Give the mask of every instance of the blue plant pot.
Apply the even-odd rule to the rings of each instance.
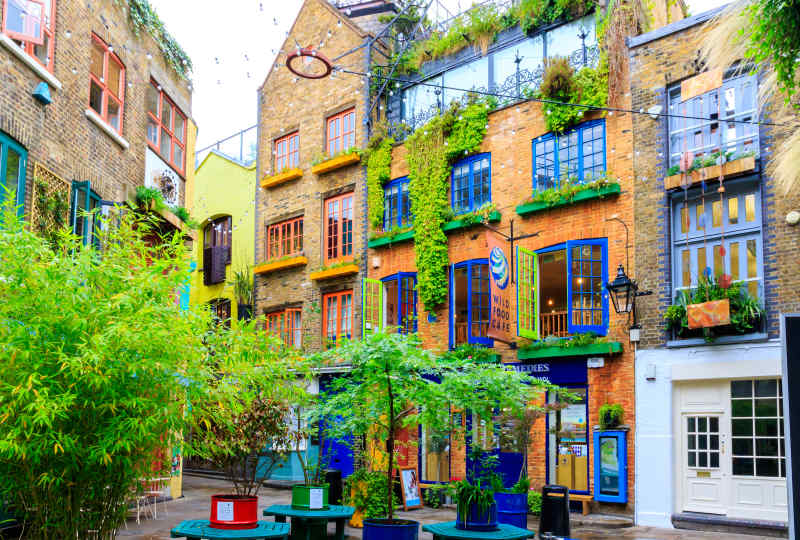
[[[391,521],[384,519],[364,519],[362,540],[418,540],[419,532],[419,522],[410,520],[395,519]]]
[[[521,528],[527,528],[527,494],[511,493],[495,493],[495,500],[497,504],[498,512],[498,522],[515,526]]]
[[[496,502],[489,507],[488,511],[483,511],[475,505],[470,505],[469,512],[465,521],[459,510],[457,515],[456,528],[464,530],[479,531],[493,531],[498,529],[498,515],[497,504]]]

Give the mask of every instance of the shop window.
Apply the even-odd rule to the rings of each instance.
[[[90,87],[89,106],[110,126],[121,135],[123,124],[124,95],[125,87],[125,68],[121,61],[105,42],[98,35],[92,34],[90,73]]]
[[[454,165],[452,171],[452,184],[451,191],[453,211],[457,214],[473,211],[485,204],[491,202],[491,165],[490,154],[479,154],[461,160]]]
[[[275,166],[275,172],[279,173],[285,170],[299,167],[299,132],[294,132],[285,136],[276,139],[274,144]]]
[[[303,228],[304,218],[300,217],[267,226],[267,259],[271,260],[283,257],[300,255],[303,251]]]
[[[775,478],[786,477],[786,457],[782,387],[781,381],[776,379],[744,380],[731,382],[732,473],[734,476]]]
[[[343,195],[331,198],[325,200],[325,264],[329,263],[352,259],[353,255],[353,193]]]
[[[436,433],[432,431],[424,426],[420,426],[419,431],[419,451],[420,477],[423,482],[442,483],[446,483],[450,481],[450,461],[451,439],[449,433]]]
[[[369,279],[363,279],[363,305],[362,314],[363,334],[384,328],[396,328],[398,332],[405,334],[417,332],[417,306],[416,273],[399,273],[379,280]]]
[[[204,285],[210,285],[224,282],[226,275],[226,265],[231,263],[232,229],[232,217],[224,216],[213,220],[204,227],[203,269],[204,273]]]
[[[561,134],[550,133],[533,140],[534,165],[533,170],[533,191],[539,191],[560,188],[564,182],[579,183],[589,182],[602,178],[606,171],[605,121],[601,119],[583,123]]]
[[[231,324],[231,299],[219,298],[210,301],[208,304],[211,310],[213,322],[217,325],[227,327],[225,328],[230,328]]]
[[[323,331],[324,347],[329,348],[334,347],[344,339],[352,339],[353,313],[353,294],[352,290],[327,294],[323,296],[323,320],[324,322]]]
[[[291,347],[300,348],[302,344],[302,329],[301,308],[291,308],[266,314],[266,324],[267,332],[280,338],[286,345]]]
[[[15,193],[15,203],[18,207],[18,213],[21,217],[25,198],[26,169],[27,155],[27,151],[19,144],[14,140],[0,132],[0,204],[4,201],[7,195],[11,193]]]
[[[568,388],[578,399],[567,404],[562,408],[550,411],[547,417],[548,449],[547,482],[568,487],[571,491],[588,492],[589,488],[589,450],[587,434],[588,407],[587,388]],[[552,393],[548,393],[547,403],[557,403],[560,399]]]
[[[384,186],[384,220],[383,229],[387,231],[397,227],[403,227],[411,225],[412,221],[412,216],[410,207],[409,188],[409,180],[407,176],[393,180]]]
[[[183,175],[185,165],[186,117],[180,110],[169,98],[163,90],[155,81],[151,81],[147,89],[146,97],[148,113],[147,138],[150,147],[177,171]]]
[[[13,40],[30,56],[52,73],[54,68],[55,14],[56,0],[3,0],[2,32]]]
[[[328,155],[332,156],[349,149],[355,147],[355,109],[352,108],[332,116],[327,119],[326,134],[326,146]]]
[[[762,298],[763,274],[763,259],[761,229],[762,225],[760,191],[757,183],[748,181],[743,183],[729,183],[721,197],[716,190],[699,188],[678,194],[673,201],[672,225],[673,229],[673,287],[675,291],[692,289],[698,285],[700,278],[705,277],[717,281],[724,274],[729,275],[733,282],[743,282],[752,297]]]
[[[450,308],[451,346],[457,346],[463,344],[480,344],[492,346],[494,342],[488,336],[490,312],[490,293],[488,260],[483,259],[457,263],[451,267],[450,294]]]

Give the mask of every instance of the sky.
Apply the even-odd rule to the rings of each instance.
[[[192,115],[199,128],[197,151],[237,132],[255,125],[257,121],[257,88],[261,85],[301,6],[302,0],[195,0],[150,0],[151,4],[172,34],[192,59],[194,68],[192,73],[193,97]],[[728,0],[687,0],[691,14],[698,14],[728,2]],[[439,0],[454,13],[471,5],[470,0]]]

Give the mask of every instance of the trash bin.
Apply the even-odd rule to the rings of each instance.
[[[328,494],[329,504],[336,505],[341,505],[342,503],[343,486],[342,479],[342,474],[341,470],[331,469],[325,470],[325,481],[329,486],[329,490]]]
[[[570,537],[569,509],[569,490],[566,486],[554,485],[547,485],[542,488],[542,496],[539,532],[540,536],[547,532],[559,537]]]

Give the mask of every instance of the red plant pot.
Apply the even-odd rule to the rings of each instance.
[[[258,497],[250,496],[226,495],[212,495],[211,500],[210,527],[220,529],[252,529],[257,527],[258,517]]]

